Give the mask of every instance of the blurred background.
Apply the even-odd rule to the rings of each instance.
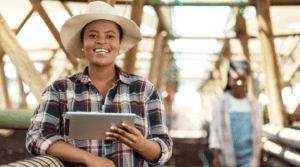
[[[139,25],[144,39],[133,49],[117,57],[116,64],[126,71],[145,77],[157,87],[164,99],[170,132],[175,144],[172,158],[167,166],[209,166],[211,162],[211,155],[207,147],[207,140],[213,104],[217,97],[222,94],[227,81],[227,71],[230,60],[239,59],[245,59],[250,62],[252,74],[248,94],[257,97],[264,107],[264,114],[265,122],[282,127],[297,127],[299,118],[300,76],[299,68],[300,64],[300,36],[300,1],[290,0],[267,0],[263,1],[249,0],[105,0],[115,8],[120,15],[130,18]],[[0,0],[0,164],[4,164],[33,156],[25,150],[25,134],[34,110],[39,102],[39,96],[50,83],[59,78],[67,75],[71,75],[85,66],[87,62],[72,57],[66,53],[61,44],[59,34],[62,24],[70,17],[84,12],[89,0]],[[283,120],[289,123],[284,125]]]

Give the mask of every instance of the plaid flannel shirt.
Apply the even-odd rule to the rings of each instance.
[[[161,155],[157,162],[147,162],[131,148],[124,144],[117,141],[104,141],[104,153],[105,157],[112,160],[116,166],[122,167],[129,166],[127,167],[157,166],[161,166],[171,158],[173,143],[168,133],[168,128],[166,124],[166,116],[164,111],[164,107],[162,99],[158,91],[150,82],[143,78],[123,71],[116,65],[116,70],[119,78],[114,82],[113,86],[108,92],[103,106],[101,105],[102,95],[91,82],[88,76],[88,66],[70,77],[67,77],[57,80],[47,87],[41,96],[40,102],[31,119],[31,123],[26,136],[26,147],[28,151],[34,154],[45,154],[45,152],[50,145],[59,140],[64,140],[64,117],[66,112],[74,112],[78,111],[93,112],[99,112],[102,110],[107,113],[135,113],[136,117],[134,126],[139,130],[146,139],[156,141],[161,147]],[[102,156],[102,140],[74,140],[73,145],[89,152],[95,155]]]

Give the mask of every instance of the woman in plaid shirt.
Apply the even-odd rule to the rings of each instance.
[[[162,98],[156,88],[150,82],[143,78],[123,71],[114,64],[117,55],[128,50],[138,43],[141,39],[141,34],[137,25],[132,21],[124,17],[118,15],[114,8],[104,2],[97,1],[89,4],[86,10],[85,14],[75,16],[66,21],[61,30],[61,39],[65,48],[71,55],[82,59],[86,58],[90,64],[81,71],[76,73],[72,76],[59,79],[48,86],[41,96],[40,103],[35,112],[31,120],[31,124],[27,133],[26,146],[29,151],[34,154],[48,154],[56,157],[64,161],[75,163],[76,166],[91,166],[112,167],[135,166],[139,167],[146,166],[161,166],[170,159],[172,152],[172,141],[168,133],[168,131]],[[104,142],[97,140],[75,140],[71,142],[64,140],[64,117],[67,112],[77,112],[75,111],[117,113],[135,113],[136,117],[134,127],[123,122],[122,127],[111,126],[110,130],[106,132],[106,140]]]

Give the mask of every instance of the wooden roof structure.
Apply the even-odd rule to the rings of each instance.
[[[269,115],[274,125],[287,126],[286,110],[282,102],[281,89],[285,86],[292,86],[300,81],[300,76],[298,70],[300,65],[299,46],[300,25],[299,18],[300,1],[293,0],[163,0],[104,0],[116,8],[119,13],[134,20],[140,26],[145,26],[155,31],[143,32],[143,39],[140,43],[125,54],[118,57],[116,63],[125,70],[148,78],[160,91],[164,91],[171,84],[175,82],[170,69],[174,63],[174,57],[178,59],[202,59],[211,63],[204,71],[205,75],[198,77],[179,77],[178,80],[184,82],[193,82],[199,84],[199,91],[203,93],[216,93],[216,87],[223,88],[226,83],[226,79],[228,63],[232,57],[241,56],[250,61],[252,71],[257,75],[252,77],[249,86],[249,93],[255,95],[262,91],[266,91],[270,98],[269,111],[273,111]],[[20,88],[20,102],[19,107],[26,106],[25,98],[29,94],[24,92],[22,81],[28,85],[37,100],[47,84],[64,75],[70,75],[87,64],[83,61],[79,61],[67,53],[62,46],[59,36],[59,30],[62,23],[52,19],[50,13],[56,14],[65,17],[65,13],[70,14],[66,18],[83,12],[88,2],[93,0],[12,0],[1,2],[0,9],[0,98],[0,109],[4,110],[12,106],[7,89],[7,78],[4,72],[4,64],[11,61],[14,65],[18,73],[18,84]],[[233,9],[227,21],[223,34],[212,36],[184,36],[177,33],[173,28],[172,7],[185,7],[187,6],[229,6]],[[183,51],[173,51],[170,47],[168,41],[179,39],[215,39],[224,46],[220,50],[207,53]],[[17,35],[20,31],[31,30],[31,34],[24,37],[26,41],[18,41]],[[32,25],[31,19],[42,19],[45,25]],[[40,73],[34,66],[34,62],[43,62],[43,68]],[[255,81],[259,82],[259,92],[256,91]],[[144,11],[146,7],[155,13]],[[253,11],[255,15],[245,16]],[[43,34],[43,39],[35,37]],[[46,27],[49,31],[40,31]],[[39,39],[34,42],[31,38]],[[145,51],[149,54],[140,54]],[[274,40],[279,42],[274,44]]]

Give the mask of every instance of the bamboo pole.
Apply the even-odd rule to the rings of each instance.
[[[150,70],[148,80],[155,85],[156,85],[157,81],[157,78],[158,74],[160,57],[162,53],[163,47],[163,38],[165,38],[161,35],[162,29],[162,25],[159,23],[157,27],[157,31],[154,45],[154,49],[152,54]]]
[[[276,57],[274,42],[269,8],[270,6],[270,0],[257,0],[257,19],[259,35],[259,39],[261,43],[263,64],[266,77],[266,81],[268,90],[268,94],[270,101],[269,105],[268,105],[270,117],[270,122],[275,125],[287,127],[288,125],[285,108],[283,104],[281,93],[281,85],[280,79],[281,79],[277,62]]]
[[[35,111],[25,110],[0,110],[0,129],[28,129],[28,128],[30,125],[30,120],[34,112]]]
[[[58,30],[57,30],[55,26],[52,22],[51,20],[42,6],[40,2],[40,0],[30,0],[31,3],[35,10],[36,11],[37,11],[51,32],[61,48],[62,48],[66,55],[66,56],[70,62],[73,66],[74,69],[77,69],[78,65],[78,63],[77,59],[69,54],[64,48],[60,39],[60,35]]]
[[[248,44],[249,38],[247,31],[246,23],[245,19],[242,14],[241,12],[238,12],[237,18],[236,33],[238,37],[239,38],[242,45],[243,51],[243,52],[245,56],[248,61],[249,67],[249,71],[250,71],[248,79],[248,95],[257,97],[256,89],[255,85],[255,81],[252,74],[251,61]],[[242,7],[238,8],[241,9],[241,8]]]
[[[221,84],[221,88],[224,90],[227,84],[228,76],[228,71],[229,65],[231,58],[232,54],[231,53],[231,49],[229,39],[227,40],[225,40],[224,43],[221,53],[223,55],[223,59],[221,64],[220,62],[220,72]]]
[[[11,108],[11,104],[9,98],[7,86],[7,79],[5,75],[4,66],[5,62],[3,60],[3,56],[0,55],[0,100],[1,98],[0,103],[0,109],[6,109]],[[4,53],[0,53],[3,54],[4,56]]]
[[[11,30],[5,21],[2,15],[0,13],[0,45],[4,50],[7,55],[8,55],[15,66],[18,73],[21,77],[23,81],[27,84],[38,101],[42,92],[43,92],[46,86],[46,85],[40,73],[35,68],[33,63],[28,56],[26,52],[22,47],[16,38],[16,37],[15,33]]]
[[[135,70],[136,54],[138,50],[138,44],[125,53],[124,64],[123,70],[132,73],[134,73]],[[131,19],[132,20],[140,27],[142,19],[143,9],[144,4],[145,0],[133,0],[131,4],[132,4]]]
[[[289,146],[295,147],[299,149],[300,149],[300,131],[298,130],[293,129],[289,128],[284,128],[282,127],[269,124],[262,126],[262,129],[267,138],[273,141],[275,141],[283,144]]]
[[[26,16],[18,27],[15,31],[16,34],[20,33],[19,32],[23,27],[27,21],[31,16],[34,12],[34,11],[33,7],[28,14]]]
[[[19,108],[26,109],[27,107],[26,99],[27,95],[24,91],[24,89],[21,77],[19,76],[21,75],[17,75],[17,79],[16,77],[18,83],[19,89],[19,100],[20,98],[19,103]]]
[[[291,151],[286,150],[285,146],[281,145],[282,144],[275,143],[269,140],[264,143],[263,148],[265,151],[270,153],[278,158],[282,159],[287,162],[294,165],[299,166],[300,166],[300,154],[299,152]]]
[[[159,62],[158,72],[156,85],[155,85],[158,90],[162,93],[163,89],[163,85],[164,86],[166,85],[165,80],[166,82],[166,74],[165,76],[166,68],[166,64],[167,62],[166,57],[168,50],[169,52],[168,39],[167,40],[165,37],[163,46],[162,50],[162,54],[160,55]],[[167,35],[167,32],[165,32],[165,35]]]

